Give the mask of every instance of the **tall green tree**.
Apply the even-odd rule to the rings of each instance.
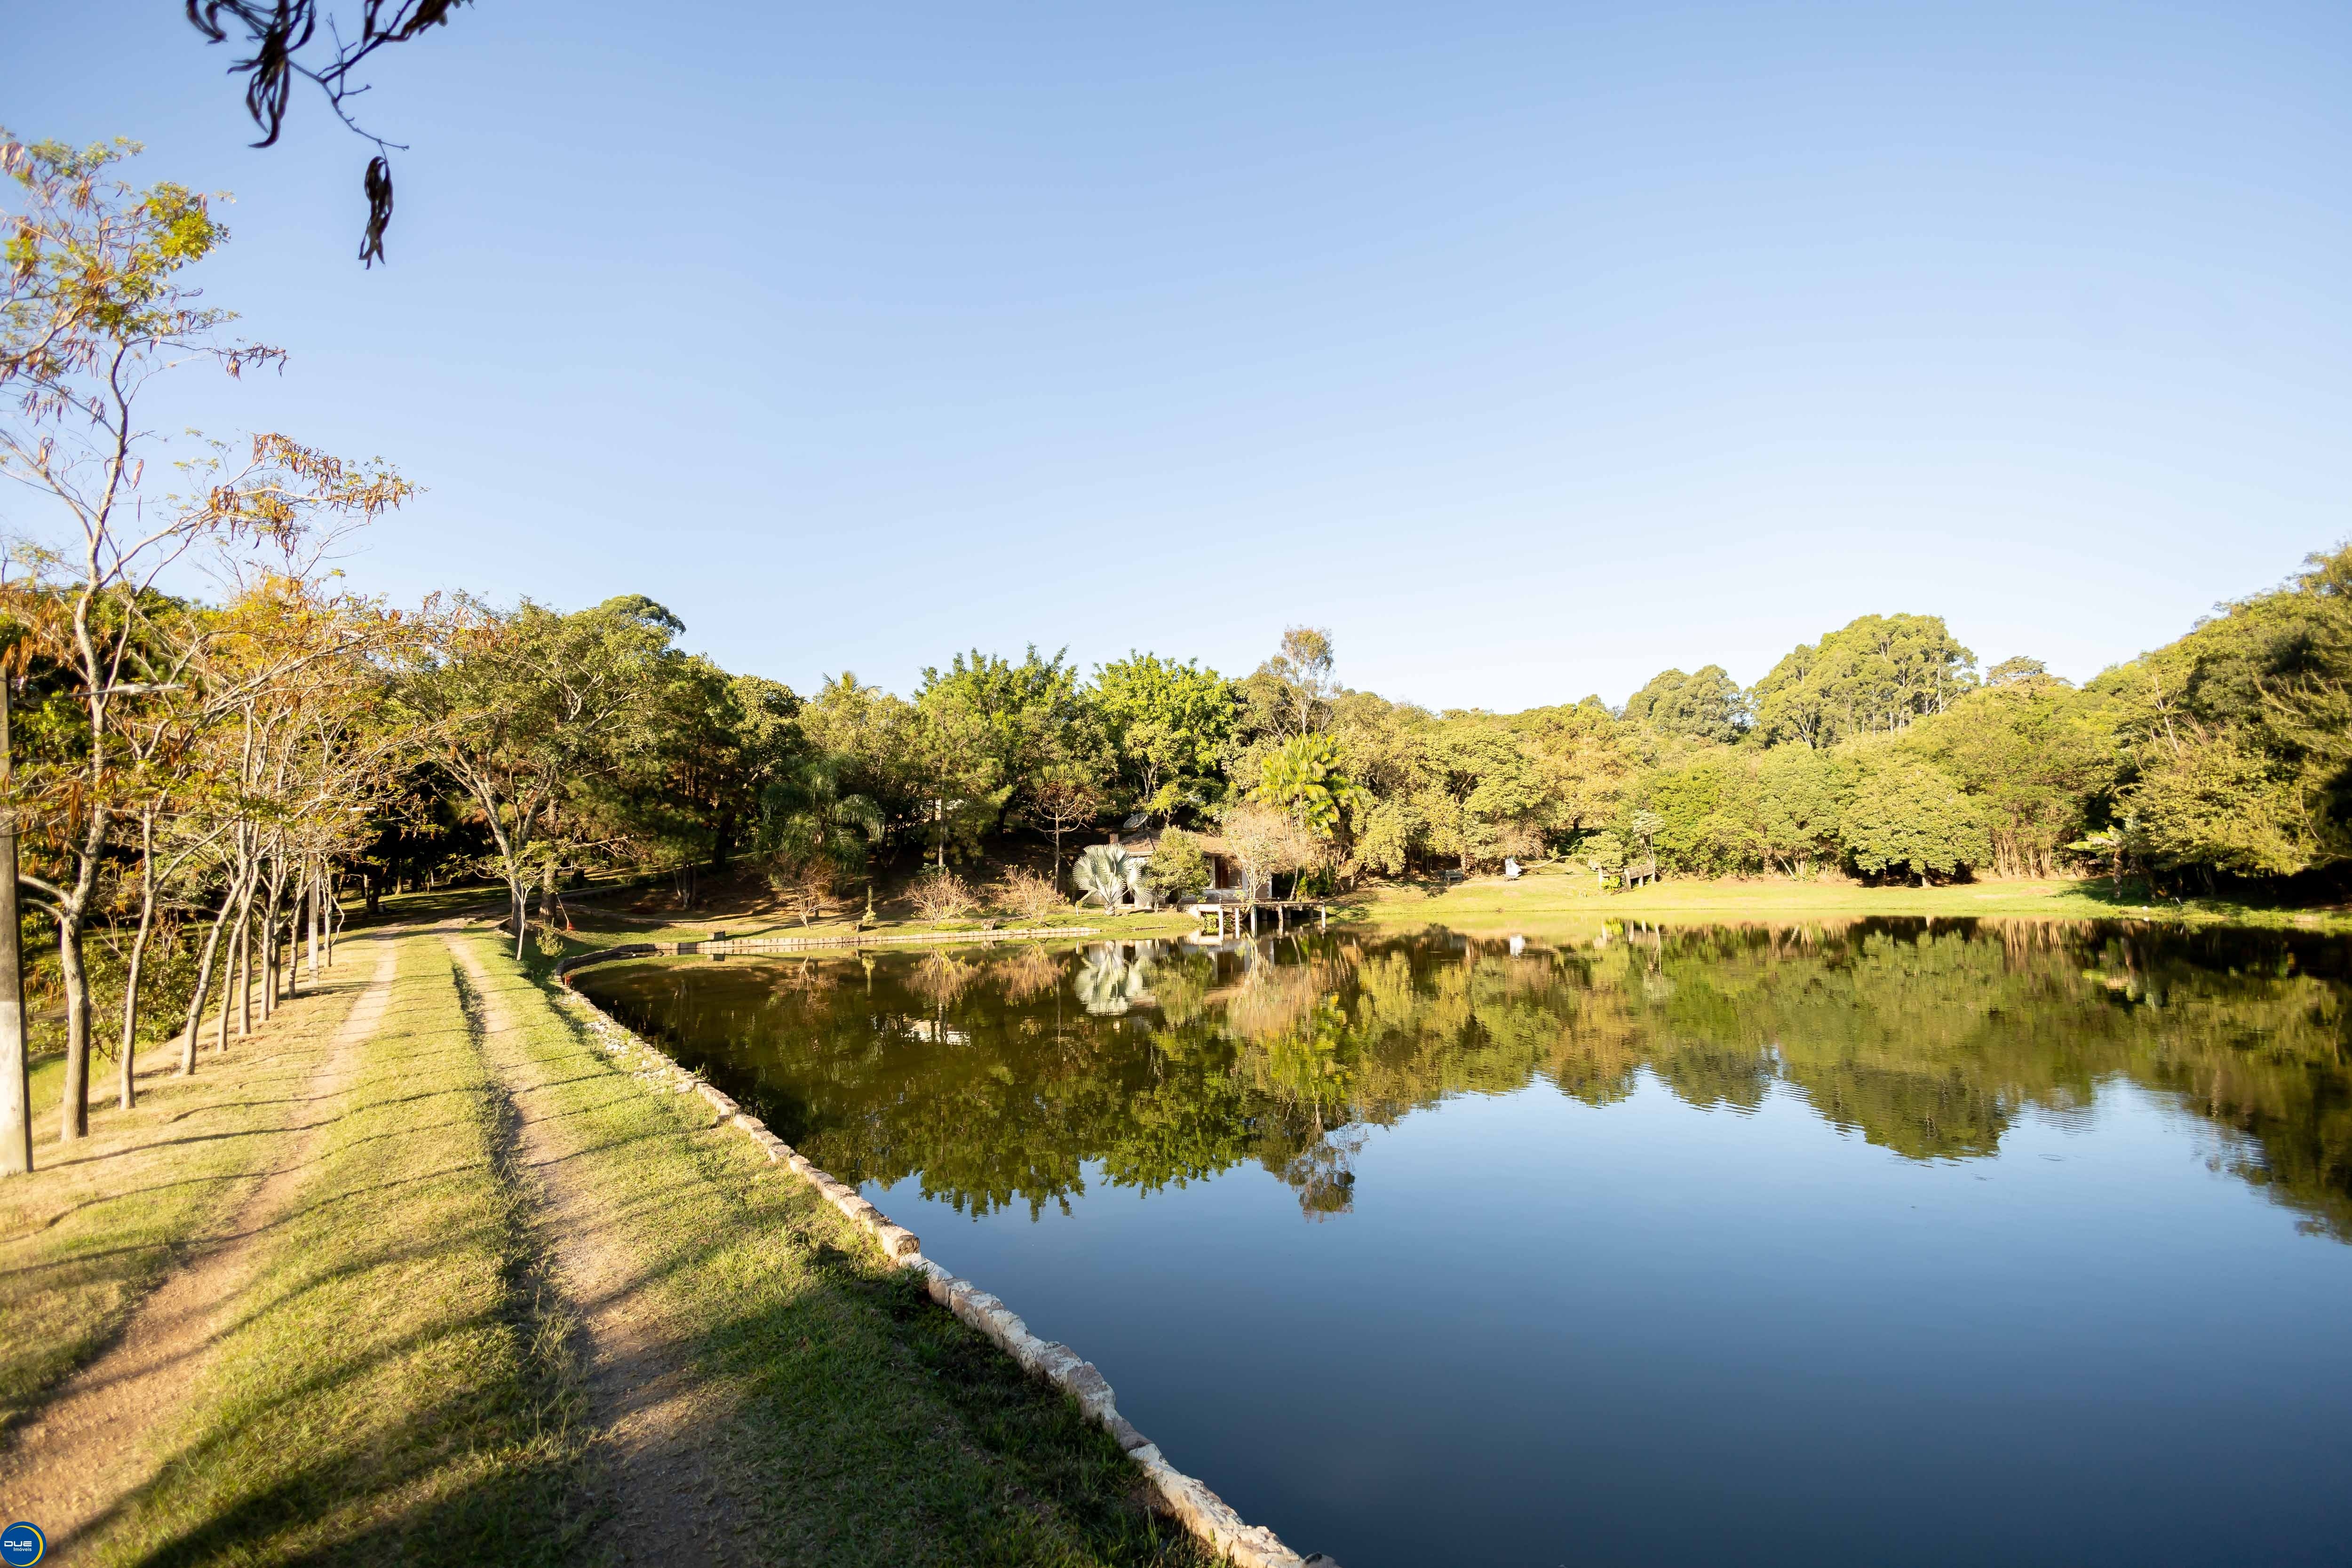
[[[2100,701],[2042,672],[2037,660],[2011,660],[1998,669],[2002,678],[1964,696],[1914,727],[1907,742],[1952,778],[1979,805],[1991,836],[1991,867],[2000,876],[2055,876],[2062,847],[2082,836],[2116,783],[2120,754]]]
[[[1249,793],[1249,799],[1284,811],[1318,837],[1328,840],[1340,835],[1351,812],[1360,813],[1372,804],[1370,793],[1345,776],[1339,747],[1327,734],[1297,735],[1263,759],[1258,781]]]
[[[526,600],[510,612],[464,601],[435,628],[404,682],[402,697],[415,721],[421,743],[471,797],[496,845],[499,869],[509,888],[517,957],[521,956],[527,928],[527,889],[548,849],[561,844],[569,827],[562,808],[587,787],[632,767],[656,741],[647,721],[668,692],[684,657],[671,644],[684,625],[666,608],[641,595],[624,595],[569,616]]]
[[[1866,876],[1950,876],[1990,860],[1990,838],[1979,812],[1954,780],[1923,759],[1885,742],[1850,747],[1840,759],[1845,777],[1840,813],[1840,837],[1849,862]]]
[[[1755,686],[1755,719],[1765,742],[1823,746],[1852,737],[1900,732],[1919,718],[1942,711],[1975,684],[1973,654],[1952,637],[1940,616],[1906,615],[1861,616],[1813,645],[1800,645]]]
[[[955,657],[947,669],[927,668],[914,702],[919,722],[918,755],[931,805],[941,861],[951,843],[966,855],[977,853],[981,840],[1002,830],[1007,809],[1028,785],[1075,757],[1098,755],[1103,742],[1075,668],[1062,653],[1042,659],[1033,645],[1018,663],[977,650]]]
[[[1118,759],[1118,785],[1135,808],[1168,818],[1181,809],[1212,809],[1223,797],[1224,767],[1235,738],[1241,706],[1231,683],[1211,669],[1148,653],[1132,653],[1125,659],[1097,668],[1091,694]]]
[[[1627,700],[1622,716],[1626,722],[1643,725],[1661,734],[1727,745],[1740,739],[1749,724],[1748,695],[1720,666],[1710,664],[1691,674],[1672,668],[1654,677]]]

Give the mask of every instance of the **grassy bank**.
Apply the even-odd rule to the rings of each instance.
[[[550,1265],[556,1242],[592,1246],[630,1326],[685,1369],[681,1392],[715,1487],[669,1502],[694,1516],[698,1560],[819,1564],[1191,1564],[1204,1561],[1189,1539],[1140,1506],[1140,1478],[1109,1438],[887,1267],[848,1223],[694,1100],[659,1092],[614,1066],[488,934],[467,935],[484,978],[463,979],[442,934],[404,932],[390,1006],[331,1100],[301,1118],[320,1122],[295,1198],[257,1244],[252,1269],[178,1409],[152,1424],[156,1479],[108,1512],[83,1549],[89,1560],[124,1563],[635,1561],[615,1523],[623,1486],[612,1413],[599,1405],[579,1327]],[[174,1221],[184,1237],[222,1207],[219,1169],[261,1170],[294,1147],[284,1105],[350,1005],[349,989],[279,1016],[278,1034],[195,1083],[213,1101],[152,1102],[182,1121],[125,1125],[123,1148],[83,1172],[71,1212],[13,1231],[9,1346],[47,1336],[58,1346],[10,1373],[35,1394],[87,1354],[160,1266],[158,1193],[216,1186],[202,1214]],[[545,1223],[546,1172],[558,1171],[594,1205],[558,1238]],[[68,1264],[145,1249],[143,1270],[81,1279]],[[352,942],[343,968],[357,974],[373,944]],[[197,1115],[220,1137],[173,1135]],[[100,1327],[47,1335],[70,1319]]]
[[[1752,921],[1887,917],[2077,919],[2125,918],[2200,922],[2222,921],[2352,931],[2345,911],[2268,908],[2217,900],[2153,900],[2130,882],[2119,893],[2104,879],[1969,882],[1928,887],[1870,887],[1856,883],[1787,879],[1670,879],[1630,889],[1600,889],[1589,871],[1541,866],[1516,881],[1484,877],[1454,884],[1390,883],[1366,890],[1335,908],[1335,917],[1382,928],[1414,928],[1433,924],[1470,931],[1503,931],[1520,927],[1626,919],[1673,922]]]
[[[725,1433],[725,1468],[740,1481],[726,1502],[740,1535],[773,1561],[841,1564],[1186,1563],[1198,1560],[1192,1544],[1138,1506],[1136,1473],[1114,1444],[1070,1405],[931,1303],[909,1276],[887,1268],[848,1222],[730,1128],[711,1128],[700,1101],[651,1093],[613,1068],[541,989],[503,959],[495,937],[472,936],[498,1000],[521,1026],[511,1037],[519,1092],[599,1204],[592,1221],[635,1269],[647,1310],[694,1365],[700,1420]]]

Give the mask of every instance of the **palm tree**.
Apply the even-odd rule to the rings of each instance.
[[[1338,833],[1348,809],[1370,806],[1371,795],[1340,771],[1343,759],[1336,743],[1324,734],[1307,734],[1294,737],[1263,760],[1260,782],[1250,793],[1251,799],[1285,810],[1321,838],[1329,839]]]
[[[803,760],[768,785],[762,795],[758,849],[770,859],[772,876],[820,865],[837,877],[853,877],[865,868],[868,846],[880,843],[885,823],[879,807],[865,795],[844,791],[842,759],[818,754]]]
[[[1121,848],[1108,845],[1095,845],[1083,850],[1073,864],[1073,880],[1084,896],[1097,898],[1107,911],[1116,916],[1123,899],[1139,885],[1145,862],[1129,856]]]

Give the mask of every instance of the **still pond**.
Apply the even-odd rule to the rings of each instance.
[[[764,1116],[778,1133],[923,1237],[926,1252],[1099,1365],[1132,1422],[1252,1521],[1353,1568],[1429,1564],[2346,1564],[2352,1552],[2352,949],[2335,938],[2108,925],[1871,921],[1780,928],[1603,929],[1502,940],[1308,934],[1210,949],[1149,942],[620,963],[580,975],[581,989]]]

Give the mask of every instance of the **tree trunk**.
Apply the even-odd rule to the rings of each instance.
[[[179,1071],[182,1076],[191,1076],[195,1071],[204,1006],[209,992],[222,933],[234,902],[234,886],[225,890],[221,910],[213,921],[200,958],[199,968],[187,1012]]]
[[[231,911],[226,928],[227,944],[221,955],[221,993],[215,1029],[216,1052],[226,1053],[228,1047],[230,1016],[234,1006],[239,948],[244,939],[244,925],[241,914]],[[229,904],[241,910],[243,885],[241,880],[232,891]]]
[[[61,1106],[58,1142],[70,1144],[87,1135],[90,1026],[87,973],[83,962],[79,921],[68,919],[62,910],[58,916],[60,961],[68,1000],[67,1062]]]
[[[320,956],[322,889],[324,879],[323,868],[314,861],[310,866],[306,882],[307,890],[306,906],[308,918],[307,935],[307,966],[310,978],[315,986],[319,977]]]
[[[143,955],[152,934],[154,910],[154,874],[152,863],[152,806],[142,812],[141,873],[142,899],[140,919],[126,970],[122,1007],[122,1029],[120,1052],[119,1104],[123,1110],[134,1109],[136,1094],[134,1063]]]
[[[253,1029],[253,958],[255,910],[249,894],[240,910],[235,985],[238,1017],[236,1034],[241,1039],[249,1037]]]
[[[289,879],[282,858],[273,860],[267,898],[257,927],[262,941],[261,965],[262,1016],[265,1021],[274,1016],[280,998],[281,970],[280,966],[281,913]],[[286,945],[290,949],[290,929]]]
[[[17,839],[13,814],[6,812],[5,798],[11,781],[8,675],[0,671],[0,1174],[29,1173],[33,1168],[32,1117],[29,1098],[29,1068],[22,989],[22,919],[17,881]]]

